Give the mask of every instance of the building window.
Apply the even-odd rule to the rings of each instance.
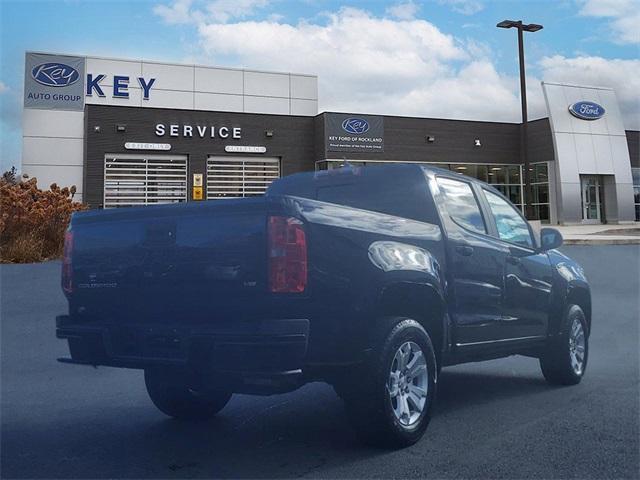
[[[104,171],[104,185],[103,206],[107,208],[181,202],[187,200],[187,156],[164,155],[114,154],[107,154],[105,158]]]
[[[403,162],[406,163],[413,163],[445,169],[483,181],[490,184],[508,198],[524,212],[523,200],[522,167],[518,165],[490,164],[481,164],[459,163],[455,164],[422,162]],[[341,167],[347,163],[353,167],[389,163],[398,163],[394,161],[368,161],[325,160],[316,163],[316,170],[328,170]],[[547,218],[548,216],[548,204],[547,206]]]
[[[490,184],[499,191],[523,211],[523,199],[522,170],[520,165],[492,165],[450,164],[449,169],[455,172],[475,178]]]
[[[635,220],[640,222],[640,168],[632,168],[632,173],[634,193],[635,215]]]
[[[238,198],[263,195],[271,183],[280,176],[280,162],[278,158],[229,157],[208,157],[207,162],[207,199]]]
[[[530,176],[532,195],[533,197],[531,202],[535,217],[533,218],[539,220],[543,223],[550,223],[550,217],[549,183],[548,170],[548,162],[533,163],[530,168]]]

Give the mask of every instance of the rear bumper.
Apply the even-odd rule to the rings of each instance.
[[[71,363],[145,369],[156,366],[187,367],[192,370],[204,373],[268,378],[295,375],[301,371],[307,351],[310,322],[306,319],[284,319],[226,323],[222,325],[175,326],[155,325],[93,325],[89,323],[79,323],[71,317],[65,315],[56,317],[56,337],[68,340],[71,358],[60,361]]]

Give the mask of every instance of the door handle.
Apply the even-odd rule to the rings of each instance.
[[[473,247],[469,246],[458,246],[457,245],[456,250],[460,255],[465,256],[470,256],[472,255],[474,251]]]
[[[507,255],[506,260],[509,264],[514,265],[518,265],[520,264],[520,260],[518,257],[511,255]]]

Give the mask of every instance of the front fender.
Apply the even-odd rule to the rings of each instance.
[[[578,263],[560,252],[554,250],[549,252],[549,256],[554,270],[554,291],[549,329],[551,335],[561,334],[563,325],[562,320],[569,305],[575,304],[581,307],[585,315],[587,322],[588,334],[591,329],[591,294],[589,284],[583,269]]]

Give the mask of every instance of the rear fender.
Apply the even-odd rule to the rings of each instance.
[[[445,297],[446,285],[439,262],[429,251],[416,246],[394,241],[376,241],[369,246],[369,258],[373,265],[384,272],[375,304],[375,311],[380,322],[371,340],[373,344],[392,327],[389,318],[400,316],[410,317],[420,322],[430,335],[437,353],[438,360],[442,359],[442,352],[446,351],[449,343],[449,325]]]

